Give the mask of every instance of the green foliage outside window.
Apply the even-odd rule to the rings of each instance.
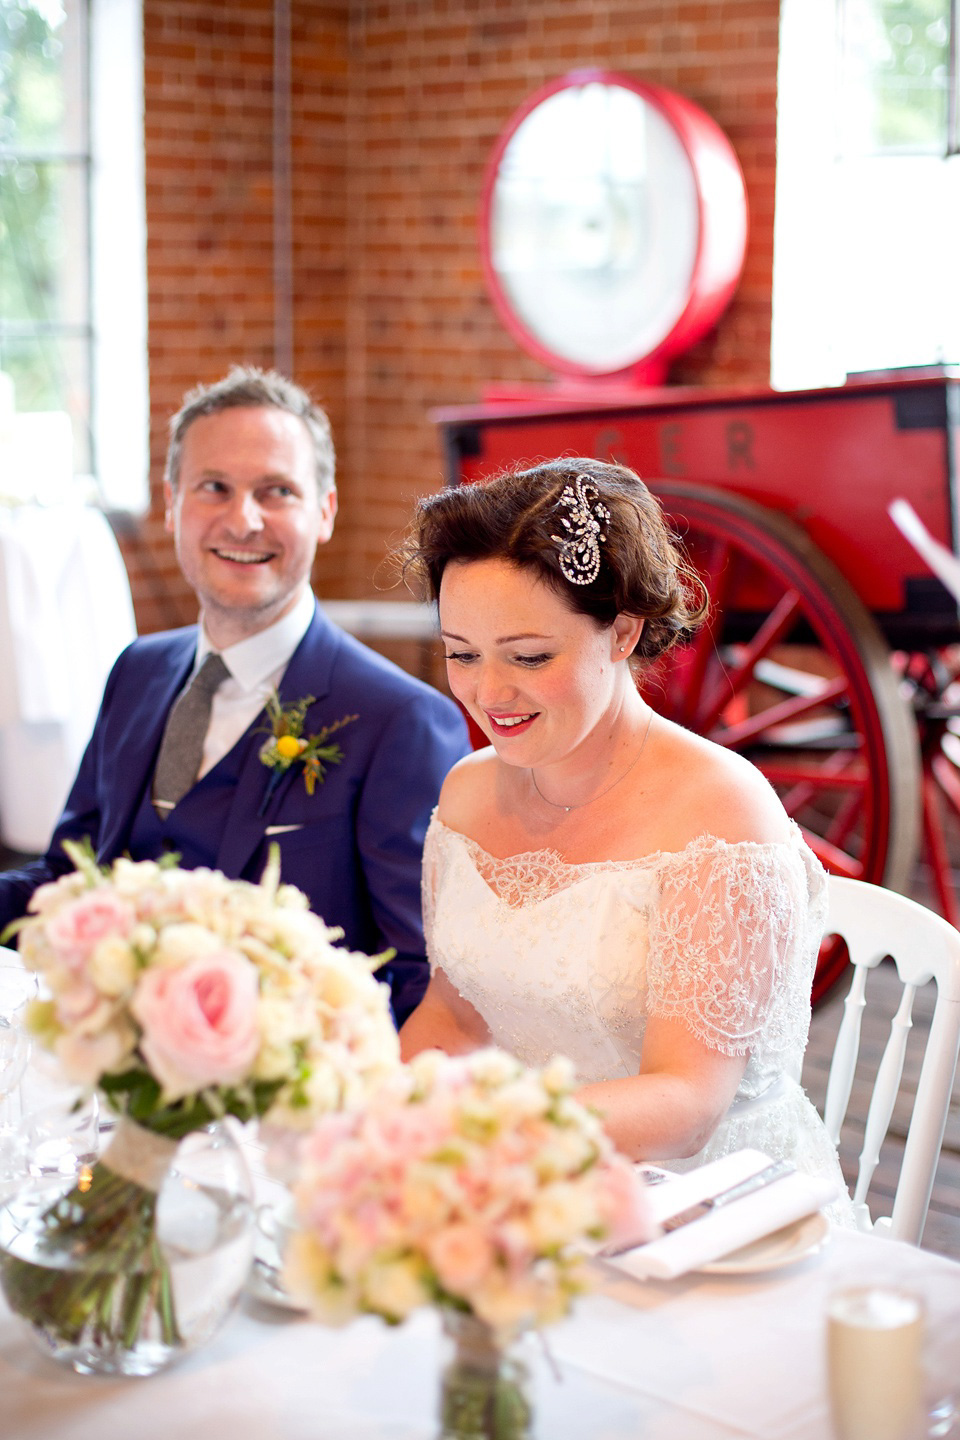
[[[842,78],[846,112],[842,145],[845,153],[902,153],[942,155],[946,152],[950,74],[950,0],[840,0],[842,27]]]
[[[81,0],[69,0],[71,14],[56,0],[0,0],[0,368],[13,376],[18,410],[66,409],[74,416],[79,466],[84,469],[89,406],[88,191],[89,162],[83,65]]]

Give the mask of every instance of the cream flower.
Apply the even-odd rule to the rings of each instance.
[[[403,1320],[415,1309],[427,1303],[431,1297],[423,1279],[421,1263],[412,1257],[371,1265],[363,1277],[362,1286],[364,1297],[371,1308],[391,1319]]]
[[[597,1206],[592,1193],[584,1187],[568,1182],[559,1182],[549,1185],[537,1195],[532,1207],[529,1223],[530,1231],[534,1243],[538,1248],[547,1250],[568,1244],[579,1235],[587,1234],[598,1223]]]
[[[116,935],[107,935],[97,943],[88,961],[87,972],[91,981],[104,995],[119,996],[132,986],[138,973],[135,955],[130,943]]]
[[[220,952],[223,948],[223,939],[208,928],[193,922],[184,922],[170,925],[163,929],[157,937],[152,959],[154,965],[170,968],[177,968],[194,960]]]

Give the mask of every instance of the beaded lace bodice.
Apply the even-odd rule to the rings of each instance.
[[[559,1052],[570,1056],[583,1083],[637,1073],[647,1016],[678,1018],[704,1043],[724,1053],[750,1055],[737,1100],[759,1096],[783,1075],[798,1081],[809,1023],[811,982],[825,915],[826,895],[823,871],[795,828],[789,841],[771,844],[730,843],[705,835],[677,852],[659,852],[631,861],[571,864],[549,849],[496,859],[434,817],[426,839],[424,862],[424,914],[431,967],[439,966],[490,1027],[492,1041],[534,1065]]]

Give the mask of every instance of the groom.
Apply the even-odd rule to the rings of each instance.
[[[420,916],[420,862],[425,827],[447,769],[469,749],[464,722],[452,702],[343,633],[322,614],[310,587],[316,548],[331,539],[337,506],[333,448],[327,417],[302,390],[277,373],[236,367],[222,382],[192,391],[172,422],[164,486],[167,529],[174,534],[178,563],[200,602],[200,625],[138,639],[120,656],[107,682],[98,721],[46,856],[0,876],[0,926],[24,913],[34,888],[72,868],[61,842],[89,838],[103,863],[125,853],[142,860],[176,852],[185,867],[214,867],[234,878],[259,879],[272,843],[279,846],[282,879],[301,888],[326,923],[343,927],[345,946],[372,954],[391,946],[398,952],[379,974],[390,983],[397,1024],[416,1006],[428,981]],[[311,788],[305,763],[293,754],[271,769],[260,758],[273,728],[263,706],[275,689],[284,708],[307,702],[303,739],[347,719],[329,740],[343,752]]]

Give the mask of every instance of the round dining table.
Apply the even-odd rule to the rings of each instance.
[[[930,1335],[960,1319],[960,1265],[939,1255],[871,1234],[835,1229],[815,1252],[779,1268],[688,1275],[668,1281],[638,1281],[595,1261],[597,1289],[579,1300],[570,1318],[524,1341],[531,1368],[536,1436],[541,1440],[830,1440],[832,1434],[826,1385],[825,1316],[828,1297],[835,1288],[864,1282],[905,1283],[924,1296]],[[437,1411],[442,1350],[438,1318],[428,1310],[393,1328],[370,1316],[333,1330],[290,1311],[247,1297],[212,1342],[149,1380],[80,1376],[48,1359],[0,1301],[0,1435],[5,1440],[393,1440],[432,1440],[439,1433]]]

